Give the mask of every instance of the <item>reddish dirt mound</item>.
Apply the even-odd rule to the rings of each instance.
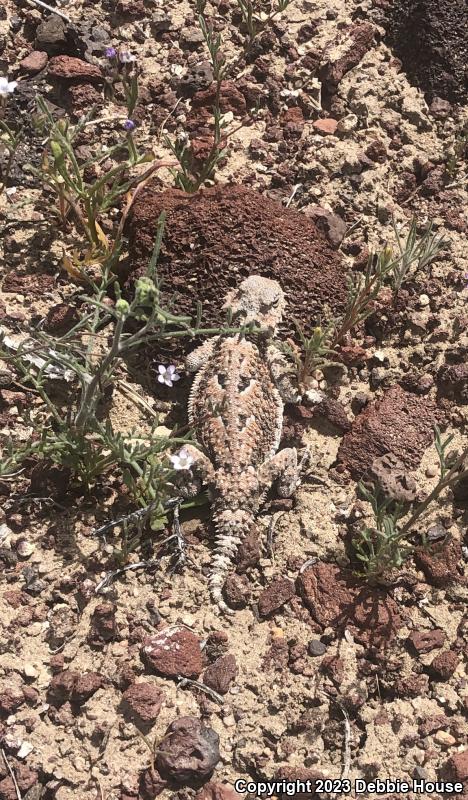
[[[468,7],[463,0],[399,0],[389,4],[388,40],[396,55],[402,60],[403,66],[411,81],[429,95],[429,101],[436,95],[454,102],[465,102],[467,97],[466,66],[468,62],[468,40],[466,32],[468,28]]]
[[[163,291],[166,301],[173,296],[175,309],[180,313],[194,314],[197,298],[203,302],[203,322],[217,325],[223,322],[225,313],[220,310],[226,290],[238,285],[243,278],[256,273],[278,280],[287,294],[289,317],[297,316],[307,329],[317,320],[327,303],[336,314],[343,309],[347,295],[346,274],[339,256],[332,249],[312,221],[296,210],[288,209],[274,201],[246,187],[229,185],[214,187],[190,196],[179,190],[159,191],[155,185],[146,188],[135,203],[128,226],[133,277],[145,271],[152,250],[158,216],[163,209],[168,213],[158,269],[159,276],[164,280]],[[286,320],[284,327],[287,332],[294,331],[293,322]]]

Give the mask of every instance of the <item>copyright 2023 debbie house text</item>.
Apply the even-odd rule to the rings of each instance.
[[[353,793],[356,797],[363,796],[375,796],[384,795],[390,792],[404,796],[410,793],[428,796],[453,795],[463,794],[463,782],[434,781],[415,779],[408,781],[397,779],[379,779],[370,781],[362,779],[349,780],[345,779],[288,780],[268,781],[249,781],[239,778],[234,784],[234,789],[241,794],[251,794],[257,797],[262,797],[305,795],[311,795],[315,797],[325,796],[331,793],[347,795]]]

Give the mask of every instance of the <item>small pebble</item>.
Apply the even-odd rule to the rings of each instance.
[[[314,639],[309,642],[308,649],[309,655],[314,656],[321,656],[325,653],[327,648],[324,643],[317,639]]]
[[[438,472],[437,468],[434,466],[429,466],[426,470],[425,474],[427,478],[431,478],[436,476]]]
[[[442,748],[448,748],[456,744],[456,740],[448,731],[440,730],[435,733],[433,738],[435,743],[439,744]]]
[[[34,665],[27,661],[24,665],[23,669],[23,673],[25,677],[30,678],[32,679],[37,677],[39,673],[38,672]]]
[[[430,297],[426,294],[422,294],[419,299],[419,306],[423,308],[428,306],[430,302]]]
[[[20,538],[17,542],[16,547],[18,553],[20,557],[24,558],[28,558],[34,551],[35,545],[24,538]]]

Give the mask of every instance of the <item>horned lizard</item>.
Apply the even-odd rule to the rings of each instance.
[[[276,481],[279,494],[286,497],[293,493],[299,482],[299,468],[296,448],[286,448],[278,452],[282,430],[283,401],[297,402],[299,397],[288,374],[290,370],[284,356],[272,342],[272,336],[280,323],[285,306],[285,296],[279,284],[275,281],[255,275],[244,280],[237,289],[231,290],[226,297],[223,309],[231,309],[233,322],[243,326],[253,323],[260,332],[255,335],[221,335],[208,340],[189,355],[186,364],[188,370],[196,373],[189,399],[189,418],[201,450],[190,445],[183,447],[190,464],[192,493],[200,489],[202,483],[208,487],[215,530],[215,545],[209,579],[211,597],[224,613],[233,613],[223,601],[222,590],[230,565],[235,558],[240,543],[250,530],[270,486]]]

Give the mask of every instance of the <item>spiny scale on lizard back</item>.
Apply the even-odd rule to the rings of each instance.
[[[241,473],[250,467],[256,467],[276,452],[280,440],[283,406],[279,394],[272,381],[263,348],[240,336],[220,338],[217,342],[212,356],[206,365],[199,372],[193,383],[189,405],[189,419],[195,430],[197,440],[210,459],[215,469],[233,475]]]

